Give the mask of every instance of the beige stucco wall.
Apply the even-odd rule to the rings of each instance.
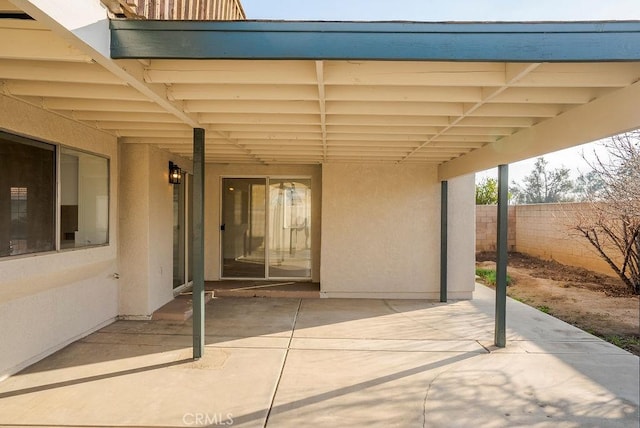
[[[128,318],[148,318],[156,310],[166,303],[173,299],[173,185],[168,183],[168,162],[171,160],[187,171],[191,171],[191,161],[152,146],[144,144],[120,144],[121,166],[120,176],[121,184],[119,221],[121,230],[119,249],[119,315]]]
[[[290,166],[284,165],[274,166],[231,164],[218,164],[212,163],[206,165],[205,176],[205,280],[215,281],[220,279],[220,257],[221,191],[222,177],[229,177],[245,178],[252,177],[310,177],[312,181],[311,185],[312,199],[311,239],[312,261],[312,282],[320,281],[320,243],[322,193],[322,171],[320,166],[294,165]]]
[[[149,193],[150,197],[149,206],[149,216],[150,250],[148,254],[149,266],[149,314],[173,299],[173,185],[168,182],[168,164],[170,159],[186,170],[190,170],[190,162],[155,147],[151,147],[149,159]]]
[[[109,245],[98,247],[21,256],[0,259],[0,342],[2,350],[0,354],[0,378],[15,372],[90,332],[114,320],[117,315],[117,280],[113,277],[117,270],[118,159],[116,137],[8,97],[0,95],[0,129],[10,132],[107,156],[110,160],[110,218]]]
[[[475,187],[475,174],[471,174],[448,180],[448,253],[447,251],[448,299],[470,299],[475,286]],[[439,248],[437,254],[439,255]]]
[[[440,259],[440,183],[437,178],[437,168],[419,165],[345,164],[325,164],[323,168],[321,293],[326,297],[415,298],[435,299],[439,297]],[[457,259],[450,261],[449,286],[449,298],[470,298],[474,287],[473,266],[474,243],[473,176],[450,181],[449,254]]]
[[[148,290],[149,273],[148,269],[149,233],[148,221],[149,209],[149,183],[148,179],[149,169],[149,150],[147,145],[120,145],[121,182],[126,181],[126,185],[121,186],[120,197],[119,225],[120,233],[123,238],[119,245],[119,257],[122,261],[119,265],[119,313],[123,315],[149,315]]]

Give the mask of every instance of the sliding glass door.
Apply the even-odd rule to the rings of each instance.
[[[270,216],[269,265],[268,273],[270,277],[298,277],[309,278],[311,274],[311,249],[310,242],[311,204],[310,179],[271,179],[269,183],[269,212]]]
[[[311,278],[311,180],[295,178],[224,178],[222,184],[222,221],[221,230],[222,278],[284,278],[307,279]]]
[[[266,185],[264,179],[246,179],[224,178],[223,183],[222,216],[221,234],[222,242],[222,276],[228,278],[264,278],[266,258],[264,249],[265,241],[265,200]]]

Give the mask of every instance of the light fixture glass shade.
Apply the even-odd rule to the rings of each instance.
[[[169,162],[169,183],[172,184],[180,184],[182,179],[182,172],[179,166],[173,163],[174,162]]]

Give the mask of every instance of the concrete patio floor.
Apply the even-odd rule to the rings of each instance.
[[[191,362],[191,322],[143,321],[119,321],[71,345],[0,384],[0,426],[99,427],[269,426],[274,427],[326,426],[409,427],[499,427],[516,426],[557,427],[638,427],[640,393],[639,358],[519,302],[508,300],[508,347],[493,349],[493,291],[478,284],[474,300],[445,304],[421,301],[395,300],[255,299],[228,298],[214,299],[207,306],[205,358]]]

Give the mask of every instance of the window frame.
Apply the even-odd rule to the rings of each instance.
[[[106,155],[99,154],[89,151],[62,144],[56,144],[56,217],[55,221],[56,237],[55,252],[65,252],[106,246],[110,246],[111,218],[111,157]],[[107,210],[107,223],[106,242],[104,243],[65,248],[61,248],[61,222],[62,216],[61,212],[62,208],[62,178],[61,161],[62,149],[66,149],[75,152],[97,157],[106,160],[107,164],[107,193],[108,197]]]
[[[112,209],[112,158],[110,155],[98,153],[65,144],[48,141],[44,139],[33,137],[2,128],[0,128],[0,138],[16,143],[28,145],[53,151],[53,185],[51,192],[53,199],[53,229],[54,237],[53,244],[53,249],[6,256],[0,256],[0,262],[7,260],[29,257],[34,257],[51,254],[85,250],[100,247],[106,247],[111,245],[112,217],[111,219]],[[107,220],[106,243],[86,245],[77,247],[61,248],[61,196],[62,192],[61,185],[61,159],[62,149],[66,149],[71,151],[93,156],[106,160],[107,164],[106,191],[108,196],[106,216]]]

